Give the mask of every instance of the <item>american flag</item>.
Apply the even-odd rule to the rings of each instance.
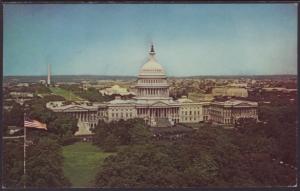
[[[28,127],[33,128],[43,129],[47,130],[47,128],[46,124],[40,122],[36,120],[28,119],[30,118],[25,118],[24,121],[24,127]]]

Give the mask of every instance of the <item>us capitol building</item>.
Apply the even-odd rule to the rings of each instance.
[[[234,124],[238,118],[242,117],[253,118],[257,119],[257,103],[253,102],[236,100],[230,100],[223,102],[194,102],[185,96],[177,100],[173,100],[173,98],[169,96],[169,87],[165,70],[157,61],[155,57],[155,52],[152,44],[149,54],[149,59],[140,69],[135,87],[135,97],[128,100],[123,100],[120,96],[116,96],[114,100],[102,103],[91,103],[86,101],[80,102],[75,102],[71,104],[66,104],[60,101],[48,102],[46,106],[53,111],[66,113],[79,119],[79,126],[87,127],[95,127],[101,119],[106,122],[117,121],[121,119],[127,120],[133,118],[143,118],[147,124],[153,127],[158,127],[162,124],[168,124],[172,126],[177,123],[197,123],[203,121],[209,121],[224,124]]]

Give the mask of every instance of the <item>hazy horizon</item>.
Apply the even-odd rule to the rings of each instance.
[[[147,60],[150,43],[154,42],[157,60],[165,69],[168,76],[180,77],[197,76],[234,76],[269,75],[297,75],[297,4],[25,4],[4,4],[4,10],[3,76],[47,75],[47,65],[51,64],[52,75],[80,75],[137,76],[140,68]]]

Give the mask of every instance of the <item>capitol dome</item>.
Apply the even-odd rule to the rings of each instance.
[[[165,76],[165,72],[162,66],[158,63],[157,62],[154,56],[155,54],[154,48],[152,44],[149,54],[150,55],[149,58],[148,62],[143,65],[140,70],[139,75],[140,76]]]

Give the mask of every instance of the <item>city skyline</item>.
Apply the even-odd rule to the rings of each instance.
[[[164,4],[145,4],[75,5],[26,5],[4,5],[4,75],[47,75],[47,65],[51,64],[51,74],[56,75],[103,75],[136,76],[139,69],[147,60],[150,43],[154,43],[158,61],[168,72],[168,76],[235,75],[260,75],[297,74],[297,8],[295,4],[246,4],[242,5],[232,4],[215,5],[195,4],[190,5]]]

